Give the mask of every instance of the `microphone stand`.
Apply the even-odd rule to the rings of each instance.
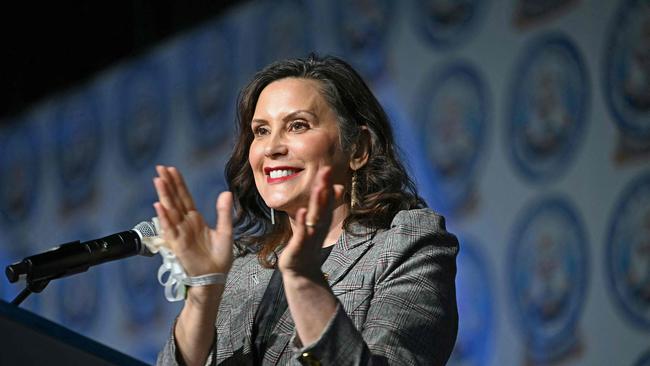
[[[39,293],[43,291],[48,284],[49,284],[50,280],[42,280],[38,281],[28,281],[26,286],[11,302],[12,305],[18,306],[32,293]]]
[[[20,276],[25,276],[26,284],[25,288],[11,301],[11,305],[19,306],[31,293],[39,293],[44,290],[51,280],[82,272],[88,269],[88,267],[77,268],[73,270],[61,271],[55,274],[51,273],[44,274],[34,270],[33,262],[24,260],[10,265],[6,267],[5,272],[6,276],[10,283],[16,283],[20,278]],[[79,240],[61,245],[60,247],[68,247],[71,245],[79,245]]]

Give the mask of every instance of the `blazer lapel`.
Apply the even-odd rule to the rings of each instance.
[[[281,357],[291,338],[295,329],[295,325],[288,307],[273,329],[272,337],[275,338],[270,347],[268,347],[264,356],[265,363],[276,365],[280,361]]]
[[[344,277],[360,258],[372,245],[372,238],[375,232],[357,225],[352,228],[355,235],[344,232],[336,243],[329,256],[322,267],[322,271],[328,280],[330,287],[334,286]]]

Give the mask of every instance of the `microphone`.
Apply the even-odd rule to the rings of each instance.
[[[158,236],[153,222],[143,221],[130,230],[114,234],[102,238],[84,242],[76,241],[66,243],[45,252],[27,257],[20,261],[6,267],[5,273],[9,281],[13,283],[19,280],[24,275],[28,282],[47,281],[87,271],[91,266],[136,255],[152,256],[154,253],[148,249],[142,240]]]

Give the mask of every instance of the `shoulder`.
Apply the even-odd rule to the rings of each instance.
[[[420,208],[422,209],[401,210],[394,217],[389,228],[383,234],[388,236],[395,235],[404,235],[416,237],[454,236],[447,232],[445,218],[428,208]]]
[[[398,228],[405,227],[420,228],[424,231],[440,231],[438,230],[446,231],[445,218],[428,208],[423,208],[419,209],[402,210],[395,215],[391,223],[391,230]]]
[[[452,252],[458,251],[458,242],[455,236],[447,231],[445,218],[428,208],[404,210],[398,212],[394,217],[388,230],[378,232],[373,241],[386,250],[394,250],[405,251],[437,248],[444,247],[450,248]]]

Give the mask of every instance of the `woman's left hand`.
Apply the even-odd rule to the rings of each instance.
[[[294,219],[292,237],[279,257],[278,266],[282,274],[284,287],[289,309],[294,320],[298,336],[303,344],[310,344],[318,339],[336,311],[337,302],[321,272],[320,251],[325,240],[330,239],[342,230],[340,220],[332,221],[335,202],[340,202],[343,192],[343,186],[331,184],[331,168],[325,167],[318,171],[316,181],[310,195],[308,207],[299,209]]]
[[[331,228],[334,204],[343,194],[344,186],[331,184],[331,167],[324,167],[319,169],[316,177],[316,181],[310,195],[310,199],[307,208],[300,208],[296,213],[292,237],[281,254],[278,262],[278,266],[283,275],[291,275],[312,278],[322,278],[320,271],[320,250]]]

